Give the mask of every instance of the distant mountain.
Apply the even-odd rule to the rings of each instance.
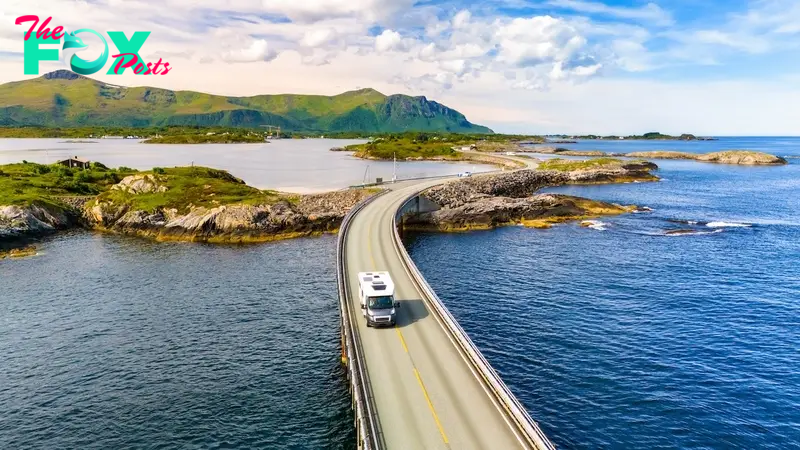
[[[38,78],[0,85],[0,126],[133,126],[138,127],[167,125],[253,127],[272,125],[295,131],[362,131],[366,132],[443,131],[471,133],[493,133],[489,128],[470,123],[463,114],[424,97],[413,97],[402,95],[385,95],[372,89],[357,90],[333,96],[305,95],[261,95],[249,97],[226,97],[190,91],[174,91],[150,87],[122,87],[108,84],[79,75],[67,70],[58,70]]]

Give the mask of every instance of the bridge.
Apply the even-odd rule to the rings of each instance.
[[[449,178],[399,182],[354,208],[342,223],[337,250],[337,267],[342,327],[342,360],[346,364],[353,404],[359,449],[524,449],[553,450],[554,446],[510,391],[430,287],[407,253],[401,241],[398,226],[403,214],[436,207],[419,195],[425,189],[446,182]],[[366,271],[389,271],[395,283],[395,298],[400,301],[396,328],[367,328],[360,308],[357,273]]]

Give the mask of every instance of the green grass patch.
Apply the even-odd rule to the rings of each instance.
[[[273,204],[280,200],[294,201],[295,199],[270,190],[264,191],[248,186],[241,180],[231,175],[226,171],[203,167],[175,167],[140,173],[153,175],[159,184],[168,189],[164,192],[133,194],[120,190],[110,190],[101,194],[98,199],[120,204],[130,205],[131,209],[153,212],[159,209],[177,209],[179,213],[187,213],[193,206],[211,208],[228,204],[248,204],[252,205]]]
[[[154,144],[215,144],[250,143],[261,143],[265,142],[265,138],[263,134],[259,133],[233,133],[209,134],[204,131],[201,133],[164,136],[148,139],[143,143]]]
[[[356,151],[356,156],[363,157],[381,159],[392,159],[396,157],[399,160],[413,158],[456,157],[458,153],[453,149],[455,143],[448,140],[419,138],[388,136],[386,137],[378,138],[368,143],[348,146],[347,150]]]
[[[89,196],[96,195],[107,190],[126,176],[136,172],[130,168],[109,169],[101,164],[93,163],[91,168],[87,170],[74,169],[58,165],[47,165],[24,162],[14,164],[0,165],[0,205],[27,205],[35,202],[51,204],[59,204],[53,197],[82,196]]]
[[[557,158],[541,162],[538,167],[541,170],[545,170],[570,171],[592,169],[606,167],[620,166],[625,163],[621,160],[613,158],[596,158],[585,160],[572,160]]]

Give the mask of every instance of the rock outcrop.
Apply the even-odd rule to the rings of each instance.
[[[0,239],[12,239],[26,236],[46,234],[71,227],[78,223],[78,217],[66,209],[62,209],[52,205],[38,204],[32,204],[27,206],[0,206]]]
[[[132,175],[124,178],[116,185],[112,186],[111,190],[118,190],[134,194],[166,192],[167,187],[161,184],[155,176],[150,174],[144,174],[142,175]]]
[[[698,161],[719,163],[726,164],[749,165],[784,165],[789,163],[784,158],[761,152],[746,151],[740,150],[731,150],[700,155],[696,158]]]
[[[188,212],[179,213],[177,209],[157,209],[153,211],[131,210],[127,204],[116,204],[110,201],[96,200],[85,205],[84,211],[90,225],[96,228],[120,233],[151,237],[160,240],[177,240],[211,242],[258,242],[335,231],[348,211],[372,192],[365,190],[348,190],[321,194],[302,196],[295,202],[280,200],[272,204],[254,205],[238,204],[217,206],[213,208],[191,207]]]
[[[698,154],[673,151],[659,151],[637,152],[629,153],[622,156],[651,159],[678,159],[691,160],[724,164],[747,165],[783,165],[788,163],[785,159],[777,156],[765,153],[745,150],[731,150],[702,154]]]
[[[440,210],[406,217],[403,225],[408,229],[450,231],[491,228],[497,226],[517,223],[538,228],[546,228],[552,224],[569,220],[579,220],[634,211],[635,206],[624,206],[569,196],[552,194],[535,194],[541,188],[566,184],[609,183],[623,180],[651,180],[656,178],[648,172],[657,166],[646,162],[638,162],[609,167],[565,172],[553,170],[523,170],[507,173],[480,176],[457,180],[431,188],[424,193],[425,197],[438,205]]]

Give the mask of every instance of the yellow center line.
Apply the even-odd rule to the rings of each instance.
[[[414,368],[415,375],[423,393],[436,424],[443,439],[445,444],[449,444],[448,439],[441,424],[437,414],[429,397],[427,391],[419,374],[418,369]]]
[[[400,329],[395,326],[395,329],[399,338],[403,348],[406,353],[408,353],[408,349],[404,339],[401,332],[400,333]]]

